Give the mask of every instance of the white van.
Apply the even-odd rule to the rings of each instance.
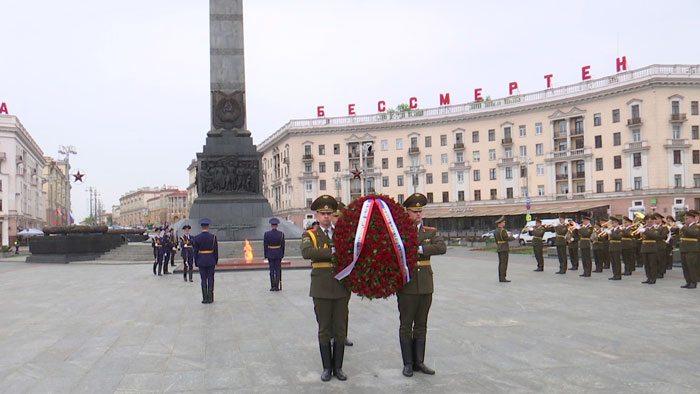
[[[520,245],[531,244],[533,236],[528,233],[530,227],[535,227],[535,221],[529,221],[521,231],[519,241]],[[554,239],[556,236],[555,232],[546,231],[543,237],[543,240],[546,245],[552,246],[554,243]],[[542,219],[542,226],[550,225],[555,226],[559,224],[559,219]],[[567,223],[572,219],[565,219],[565,223]]]

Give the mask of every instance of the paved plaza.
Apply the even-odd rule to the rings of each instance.
[[[309,295],[309,269],[285,270],[282,293],[269,292],[269,280],[266,271],[228,272],[216,274],[215,304],[202,305],[199,283],[184,283],[180,275],[153,277],[150,264],[109,265],[94,264],[40,265],[8,261],[0,263],[0,287],[3,298],[0,325],[0,393],[138,393],[157,392],[326,393],[696,393],[700,391],[700,290],[682,290],[682,273],[677,267],[655,285],[642,285],[643,273],[639,270],[620,282],[608,281],[610,271],[587,278],[579,277],[581,270],[555,276],[557,259],[546,259],[544,273],[533,272],[534,260],[531,255],[511,255],[507,284],[498,283],[496,255],[455,247],[433,260],[436,290],[430,315],[426,364],[438,372],[433,377],[417,373],[411,378],[403,377],[398,337],[398,314],[395,299],[367,301],[354,296],[350,303],[349,337],[356,345],[346,349],[344,369],[349,381],[320,382],[321,367],[312,301]]]

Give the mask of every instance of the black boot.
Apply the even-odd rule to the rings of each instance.
[[[206,285],[202,285],[202,294],[203,298],[202,303],[205,304],[209,303],[208,295],[208,291],[206,287]]]
[[[212,284],[208,289],[208,303],[213,303],[214,301],[214,285]]]
[[[153,267],[153,274],[156,275],[157,275],[156,269],[157,267],[157,262],[154,262]]]
[[[407,377],[413,377],[413,339],[404,339],[400,338],[400,344],[403,362],[403,369],[402,374]]]
[[[347,376],[342,369],[344,353],[344,349],[345,345],[344,342],[338,341],[334,342],[333,349],[333,373],[337,379],[343,381],[347,380]]]
[[[413,339],[413,348],[414,356],[413,371],[420,371],[425,374],[434,375],[435,371],[431,369],[424,364],[424,359],[426,342],[425,338],[420,339]]]
[[[275,277],[273,276],[270,277],[271,286],[270,291],[275,291],[276,289],[275,281]]]
[[[344,344],[347,348],[347,346],[353,346],[354,344],[353,342],[348,339],[347,340],[347,336],[344,342]]]
[[[187,281],[187,267],[185,264],[183,274],[183,279],[186,283]]]
[[[321,380],[325,382],[330,381],[332,372],[331,366],[332,362],[331,361],[331,346],[329,342],[324,344],[320,344],[320,349],[321,357],[322,361],[323,371],[321,375]]]
[[[193,268],[190,268],[189,273],[189,282],[193,282]]]

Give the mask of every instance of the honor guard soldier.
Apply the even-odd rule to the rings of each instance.
[[[624,264],[624,271],[621,275],[627,276],[632,275],[632,273],[635,269],[636,265],[635,258],[635,249],[634,238],[632,234],[634,230],[633,226],[633,222],[628,216],[623,216],[622,237],[622,257]]]
[[[679,238],[680,237],[679,226],[674,217],[670,215],[666,217],[666,221],[668,225],[670,235],[667,241],[667,251],[666,270],[673,270],[673,251],[676,246],[678,246]]]
[[[313,202],[310,208],[316,212],[315,217],[319,224],[318,228],[308,230],[303,233],[301,243],[301,250],[303,258],[312,260],[310,295],[313,299],[315,312],[318,325],[318,337],[323,369],[321,376],[322,381],[328,381],[333,374],[342,382],[348,378],[342,370],[350,291],[339,281],[334,277],[336,273],[335,265],[331,261],[333,254],[333,249],[331,245],[333,233],[332,214],[337,208],[337,202],[332,196],[322,195]],[[331,349],[331,337],[335,338]]]
[[[186,225],[181,228],[184,230],[184,235],[180,236],[180,241],[181,255],[183,259],[183,278],[186,282],[189,271],[189,281],[193,283],[193,273],[194,265],[193,242],[193,238],[190,234],[191,225]]]
[[[511,281],[506,279],[509,254],[509,241],[512,239],[505,228],[505,217],[501,216],[496,222],[497,228],[494,233],[494,237],[497,245],[498,262],[499,260],[498,268],[499,282],[508,283]]]
[[[163,253],[162,263],[163,271],[164,275],[170,274],[169,273],[168,265],[171,257],[172,251],[172,241],[167,227],[164,227],[162,235],[162,244],[161,248]]]
[[[155,235],[152,239],[152,244],[154,255],[153,275],[161,276],[162,269],[163,255],[164,252],[163,245],[164,240],[161,236],[161,228],[159,227],[155,229]]]
[[[583,273],[579,276],[586,277],[590,277],[592,269],[591,248],[591,237],[594,230],[590,223],[591,218],[585,215],[581,217],[583,223],[577,231],[579,236],[579,246],[581,258],[583,266]]]
[[[687,284],[680,288],[693,289],[697,288],[698,272],[698,256],[700,249],[700,227],[697,223],[697,219],[700,215],[700,211],[690,210],[686,213],[685,220],[685,224],[680,230],[680,249],[683,274]]]
[[[268,261],[271,286],[270,291],[277,291],[281,290],[281,262],[285,252],[285,240],[284,233],[278,230],[277,229],[280,222],[279,219],[273,217],[269,221],[271,227],[270,231],[265,232],[264,237],[264,256]]]
[[[613,277],[607,278],[610,280],[621,280],[621,263],[622,245],[621,245],[623,234],[622,228],[620,226],[622,220],[620,217],[612,216],[610,218],[610,222],[612,222],[612,228],[607,230],[609,241],[609,253],[611,265],[613,273]]]
[[[175,257],[178,245],[178,241],[176,236],[174,232],[174,228],[171,227],[169,230],[169,235],[171,243],[171,247],[170,264],[173,267],[175,267]]]
[[[339,201],[337,201],[337,207],[332,216],[332,225],[335,226],[338,220],[346,206],[345,204]],[[346,329],[345,346],[353,346],[354,344],[353,342],[349,340],[347,335],[348,331],[348,326],[346,323]],[[348,314],[349,312],[349,307],[348,309]]]
[[[641,243],[642,241],[641,251],[642,259],[646,274],[647,280],[641,283],[648,284],[655,284],[658,274],[658,263],[656,247],[656,241],[660,236],[658,229],[654,226],[655,214],[647,214],[645,218],[646,222],[646,226],[639,229],[639,233],[641,233]]]
[[[402,372],[404,376],[409,377],[413,375],[413,371],[419,371],[423,373],[433,375],[435,371],[426,366],[424,362],[426,344],[427,322],[430,307],[432,302],[433,284],[433,273],[430,260],[431,256],[446,254],[446,244],[436,228],[424,226],[422,222],[423,208],[428,202],[427,197],[419,193],[414,193],[404,201],[403,205],[407,210],[409,216],[415,223],[418,237],[419,253],[417,265],[410,276],[410,281],[397,294],[400,323],[399,335],[402,357],[404,366]]]
[[[578,232],[579,225],[572,221],[570,221],[567,228],[568,232],[566,236],[568,252],[571,264],[570,270],[578,270],[579,264],[579,242],[580,236]]]
[[[654,213],[655,227],[660,234],[656,240],[657,260],[657,278],[663,279],[666,272],[667,239],[669,236],[670,232],[668,227],[664,225],[663,221],[664,217],[658,213]]]
[[[537,217],[535,221],[535,226],[527,232],[533,237],[532,242],[534,254],[537,264],[537,268],[533,271],[539,272],[543,271],[544,261],[543,255],[544,243],[543,238],[546,231],[542,225],[542,221]]]
[[[602,228],[600,223],[596,223],[594,226],[593,232],[591,236],[593,255],[595,263],[595,268],[594,272],[598,273],[603,272],[604,262],[605,262],[604,253],[604,249],[608,247],[605,241],[607,241],[607,234]]]
[[[559,219],[559,224],[554,227],[554,231],[556,235],[555,239],[555,243],[560,269],[555,274],[565,274],[567,270],[567,245],[566,238],[568,231],[568,227],[565,221],[565,216],[560,214]]]
[[[203,217],[199,222],[201,229],[201,233],[196,236],[193,241],[194,263],[199,269],[200,274],[203,299],[202,304],[213,303],[214,299],[214,281],[215,267],[218,262],[218,243],[215,235],[211,234],[208,230],[212,220]]]

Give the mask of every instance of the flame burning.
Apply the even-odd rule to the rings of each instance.
[[[246,238],[245,242],[244,251],[244,257],[246,264],[248,264],[252,262],[254,256],[253,253],[253,249],[249,241]]]

